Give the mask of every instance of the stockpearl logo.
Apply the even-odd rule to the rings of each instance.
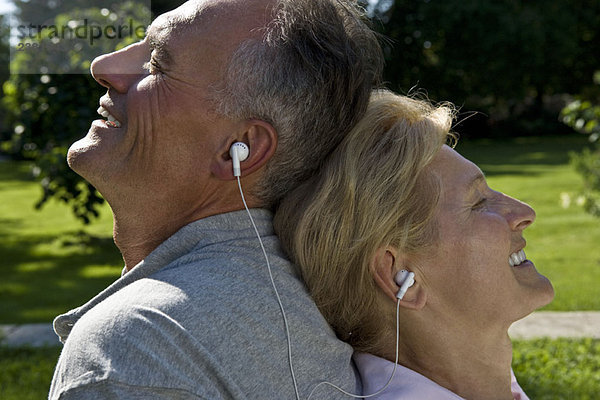
[[[10,41],[11,51],[10,66],[11,74],[88,74],[91,63],[97,56],[112,52],[144,38],[146,34],[146,29],[150,22],[150,1],[129,1],[121,2],[78,0],[67,2],[30,0],[31,6],[21,10],[20,17],[11,17],[11,37]],[[134,71],[118,71],[122,73],[134,73]]]

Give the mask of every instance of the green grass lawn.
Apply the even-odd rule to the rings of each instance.
[[[579,135],[566,135],[565,137],[508,139],[502,141],[496,140],[460,141],[456,148],[459,152],[479,165],[487,176],[490,186],[528,203],[536,210],[537,218],[534,224],[525,230],[524,236],[527,240],[526,252],[539,271],[552,280],[556,293],[555,300],[543,310],[567,311],[576,310],[600,310],[600,220],[585,213],[574,201],[565,209],[561,203],[561,195],[568,194],[572,199],[576,198],[582,181],[569,164],[569,152],[579,150],[586,145],[586,137]]]
[[[112,218],[108,205],[102,210],[100,219],[86,228],[72,216],[70,209],[55,201],[49,203],[40,211],[34,210],[34,205],[41,195],[41,187],[29,178],[29,164],[24,162],[0,162],[0,275],[0,323],[18,323],[49,322],[57,315],[83,303],[119,276],[122,266],[120,254],[112,242]]]
[[[562,339],[556,340],[540,339],[532,341],[520,341],[514,343],[513,368],[520,384],[531,399],[540,400],[594,400],[600,397],[600,340],[585,339],[581,340],[572,340]],[[0,347],[0,400],[34,400],[46,398],[53,371],[60,349],[56,348],[30,349],[26,348],[10,349]]]
[[[575,340],[571,339],[560,339],[556,340],[544,339],[529,341],[518,341],[513,344],[513,369],[520,385],[532,400],[595,400],[600,398],[600,340],[584,339]]]
[[[47,398],[51,380],[56,362],[60,353],[60,348],[56,347],[40,348],[12,348],[0,347],[0,399],[5,400],[37,400]]]
[[[122,266],[121,256],[111,240],[112,220],[108,205],[103,208],[100,219],[85,228],[72,216],[68,207],[53,201],[38,212],[32,207],[41,195],[39,185],[29,178],[29,164],[22,162],[0,162],[0,306],[0,323],[49,322],[58,314],[83,303],[100,291],[119,276]],[[526,232],[528,258],[534,261],[538,269],[553,281],[557,297],[547,310],[600,310],[600,297],[598,291],[600,280],[600,220],[584,213],[581,208],[573,204],[568,208],[561,207],[561,193],[569,193],[574,199],[581,184],[581,179],[568,163],[568,151],[581,149],[585,144],[585,137],[572,135],[561,138],[528,138],[500,140],[461,140],[456,149],[477,163],[484,170],[492,187],[528,202],[537,211],[538,219]]]

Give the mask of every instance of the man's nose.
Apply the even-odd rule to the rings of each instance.
[[[90,67],[91,73],[95,80],[103,86],[109,89],[113,89],[121,93],[126,93],[131,85],[139,80],[139,77],[147,73],[143,67],[144,63],[149,60],[150,50],[145,40],[126,47],[118,51],[99,56],[95,58]]]

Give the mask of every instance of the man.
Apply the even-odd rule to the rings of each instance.
[[[97,110],[108,120],[95,120],[86,136],[69,148],[68,165],[98,188],[114,212],[114,239],[126,262],[123,276],[95,298],[55,320],[55,330],[65,344],[52,383],[49,399],[240,399],[244,398],[279,399],[305,398],[320,381],[328,380],[354,393],[362,389],[351,361],[351,347],[338,340],[324,321],[293,266],[287,261],[272,230],[270,210],[282,195],[312,173],[365,111],[372,84],[381,70],[380,48],[372,32],[364,25],[354,4],[344,0],[192,0],[153,21],[144,41],[95,59],[90,70],[95,79],[108,89]],[[260,245],[245,211],[233,172],[229,148],[237,141],[249,146],[249,157],[241,163],[241,177],[251,211],[264,244],[287,317],[285,325]],[[339,398],[342,394],[320,386],[311,398]]]

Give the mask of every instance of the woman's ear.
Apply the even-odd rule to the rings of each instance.
[[[272,157],[277,147],[278,137],[275,128],[268,122],[256,119],[248,120],[243,123],[239,133],[234,136],[228,141],[211,167],[211,172],[218,178],[224,180],[231,180],[235,179],[232,162],[229,150],[232,144],[238,141],[246,144],[249,149],[249,154],[247,158],[240,163],[242,177],[251,174],[264,166]]]
[[[396,302],[396,294],[399,288],[398,287],[394,280],[395,272],[394,272],[397,267],[397,259],[398,253],[396,249],[390,246],[386,246],[376,250],[370,262],[370,270],[374,280],[377,285],[384,294],[393,301]]]
[[[395,278],[396,274],[402,269],[410,269],[405,265],[408,265],[407,260],[400,254],[396,248],[389,246],[378,248],[371,259],[370,268],[373,278],[377,285],[388,298],[394,302],[398,301],[396,296],[401,286],[396,283]],[[417,276],[413,285],[409,287],[402,300],[400,300],[400,305],[406,308],[418,310],[422,308],[426,302],[426,291],[423,285],[419,282]]]
[[[427,291],[424,285],[420,282],[419,282],[417,277],[415,277],[415,281],[413,285],[407,291],[402,300],[400,300],[400,305],[404,308],[415,310],[420,310],[425,306],[427,298]]]

